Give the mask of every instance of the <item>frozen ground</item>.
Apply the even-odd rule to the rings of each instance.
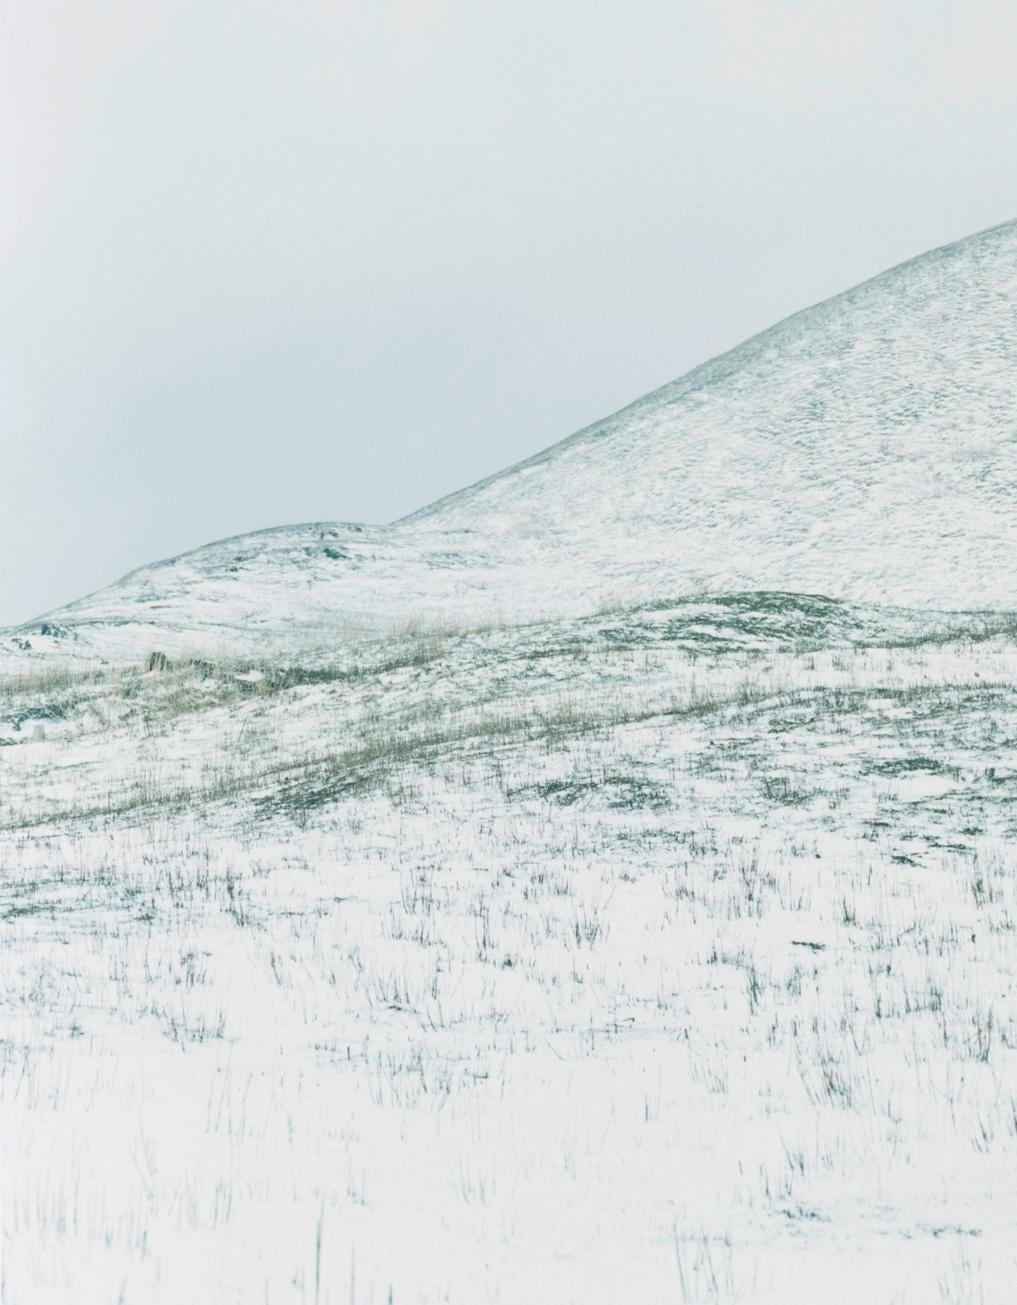
[[[783,595],[754,594],[480,632],[431,631],[347,645],[328,662],[35,671],[3,686],[1,862],[4,1302],[440,1302],[773,1302],[1010,1302],[1017,1277],[1017,764],[1017,636],[1010,616],[922,618]]]
[[[787,322],[535,459],[390,527],[306,524],[224,541],[144,569],[64,610],[0,634],[0,1275],[3,1305],[656,1305],[660,1304],[1009,1305],[1017,1296],[1017,598],[1017,449],[1012,371],[1017,352],[1017,226],[1008,226],[925,256]]]

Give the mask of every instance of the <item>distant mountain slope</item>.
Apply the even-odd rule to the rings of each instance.
[[[1011,223],[926,254],[779,324],[545,452],[412,515],[410,523],[541,538],[552,557],[563,551],[637,583],[646,569],[671,590],[760,588],[800,590],[859,600],[928,605],[1013,604],[1017,585],[1017,226]]]
[[[925,254],[816,307],[805,310],[541,454],[423,509],[393,526],[317,525],[286,527],[227,540],[134,572],[117,584],[0,637],[0,653],[60,652],[105,658],[136,655],[150,647],[224,651],[331,641],[350,623],[376,627],[423,619],[457,623],[585,613],[611,602],[637,603],[703,592],[778,591],[819,594],[860,603],[947,609],[1017,608],[1017,222]]]

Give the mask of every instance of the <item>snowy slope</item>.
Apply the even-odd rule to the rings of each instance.
[[[780,324],[545,452],[415,514],[410,521],[542,539],[550,558],[568,553],[644,588],[648,569],[672,590],[769,588],[920,605],[1013,604],[1017,518],[1017,224],[1011,223],[919,257]]]
[[[329,644],[349,626],[386,627],[422,620],[460,625],[588,613],[607,603],[636,602],[708,591],[798,591],[868,603],[947,609],[1017,606],[1017,418],[1013,401],[1017,354],[1017,224],[1009,224],[923,256],[787,320],[542,454],[389,526],[309,525],[250,534],[136,571],[124,581],[0,638],[2,652],[61,653],[100,658],[133,657],[151,648],[229,653],[260,646]]]

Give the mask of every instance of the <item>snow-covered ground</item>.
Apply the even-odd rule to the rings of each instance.
[[[329,663],[34,673],[5,691],[9,746],[1,749],[4,1302],[433,1302],[1010,1301],[1017,1276],[1017,855],[1017,642],[1013,619],[935,624],[924,639],[911,618],[786,597],[757,595],[471,634],[431,632],[352,645]]]
[[[1010,1305],[1017,1279],[1017,602],[1012,587],[1017,491],[1012,395],[1017,227],[938,251],[788,322],[542,457],[394,527],[301,526],[230,540],[137,572],[118,585],[3,636],[0,684],[0,1278],[3,1304],[626,1305],[647,1302]]]

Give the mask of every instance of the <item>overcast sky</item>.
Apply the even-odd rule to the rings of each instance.
[[[1012,1],[854,0],[850,4],[769,0],[350,0],[0,0],[0,254],[0,624],[23,620],[113,580],[132,567],[238,532],[307,519],[390,520],[556,441],[788,314],[930,247],[1017,216],[1017,6]]]

